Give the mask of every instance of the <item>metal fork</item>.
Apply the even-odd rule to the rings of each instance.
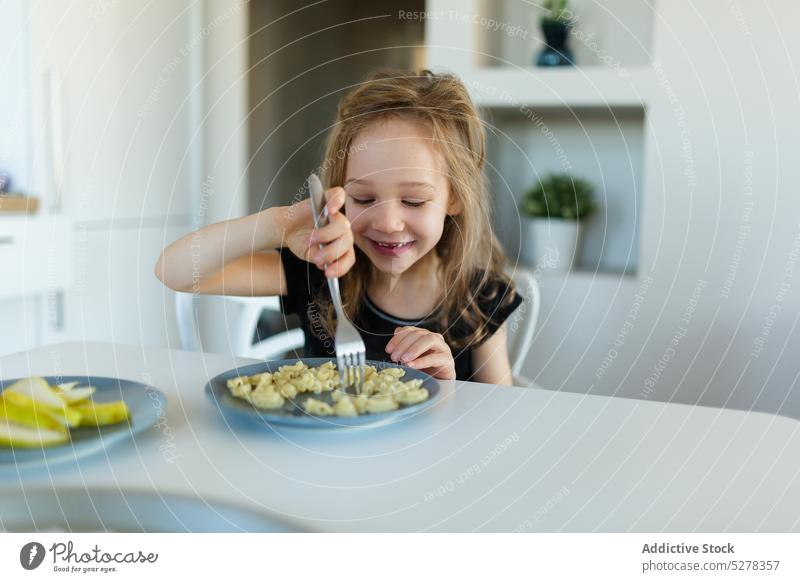
[[[355,388],[356,394],[361,394],[365,374],[366,356],[365,345],[361,336],[345,314],[342,305],[338,277],[327,277],[327,282],[336,313],[337,319],[335,338],[336,355],[341,384],[345,391],[351,383]],[[322,184],[318,177],[312,173],[308,179],[312,212],[316,230],[330,222],[324,199],[324,193]],[[319,245],[320,249],[324,247],[323,243]]]

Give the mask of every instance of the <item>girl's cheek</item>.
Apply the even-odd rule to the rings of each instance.
[[[351,225],[351,230],[355,233],[363,232],[366,228],[368,215],[366,215],[364,210],[354,205],[350,206],[347,206],[347,212],[346,214]]]
[[[444,223],[444,218],[437,212],[429,212],[422,216],[418,216],[416,220],[412,222],[412,224],[416,223],[417,228],[424,232],[427,236],[435,236],[439,234],[443,231]]]

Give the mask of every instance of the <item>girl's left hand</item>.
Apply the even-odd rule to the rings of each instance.
[[[450,380],[456,379],[454,359],[451,350],[445,341],[442,335],[419,327],[407,326],[396,328],[393,336],[386,346],[386,352],[390,354],[391,360],[424,372],[436,378]]]

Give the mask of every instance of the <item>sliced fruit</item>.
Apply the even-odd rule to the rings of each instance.
[[[23,408],[35,409],[37,414],[41,414],[49,416],[63,425],[74,427],[80,425],[80,412],[69,408],[66,404],[49,386],[46,381],[40,378],[33,377],[24,379],[14,383],[1,393],[4,400]]]
[[[59,390],[65,392],[72,390],[73,388],[79,384],[79,382],[75,381],[74,382],[66,383],[59,384],[54,387],[57,391]]]
[[[62,432],[66,432],[66,428],[49,414],[40,412],[36,407],[23,407],[7,401],[0,395],[0,420],[11,422],[34,428],[40,428]]]
[[[50,430],[42,428],[34,428],[26,426],[0,419],[0,445],[19,447],[40,447],[63,443],[68,440],[68,435],[66,432]]]
[[[75,405],[70,409],[77,411],[81,414],[81,419],[80,426],[102,426],[117,423],[125,420],[129,418],[129,409],[124,401],[117,401],[105,403],[86,402]]]
[[[96,389],[92,387],[82,387],[63,392],[58,392],[58,395],[63,402],[70,406],[87,400],[92,396]]]
[[[4,390],[4,394],[11,393],[18,394],[43,405],[55,408],[60,408],[63,404],[59,398],[51,389],[48,383],[43,379],[39,377],[30,377],[18,381],[9,386]]]

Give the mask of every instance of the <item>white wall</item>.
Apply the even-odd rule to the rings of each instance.
[[[195,89],[202,92],[202,121],[197,136],[202,142],[201,171],[203,178],[194,196],[195,218],[194,227],[242,216],[247,210],[248,179],[247,166],[247,38],[248,6],[240,0],[206,0],[203,4],[200,29],[211,31],[204,38],[202,49],[202,86]],[[235,313],[227,313],[220,302],[211,300],[200,304],[201,332],[205,351],[230,353],[227,330]],[[164,287],[165,300],[170,301],[174,294]]]
[[[28,75],[30,56],[29,37],[27,33],[28,8],[26,3],[14,1],[0,2],[0,23],[4,24],[3,46],[0,50],[0,77],[3,87],[0,91],[0,169],[11,173],[13,181],[12,187],[13,191],[28,193],[31,186],[30,131],[30,113],[28,105],[30,100],[30,88]]]
[[[800,312],[800,146],[800,83],[797,69],[800,41],[795,31],[800,5],[790,0],[747,2],[708,0],[704,2],[658,2],[654,25],[654,88],[648,110],[649,134],[646,140],[639,276],[630,282],[576,275],[570,284],[544,278],[543,322],[525,372],[541,383],[557,389],[772,411],[800,417],[797,356],[800,346],[797,319]],[[638,289],[646,293],[641,305],[634,297]],[[697,304],[687,323],[680,320]]]

